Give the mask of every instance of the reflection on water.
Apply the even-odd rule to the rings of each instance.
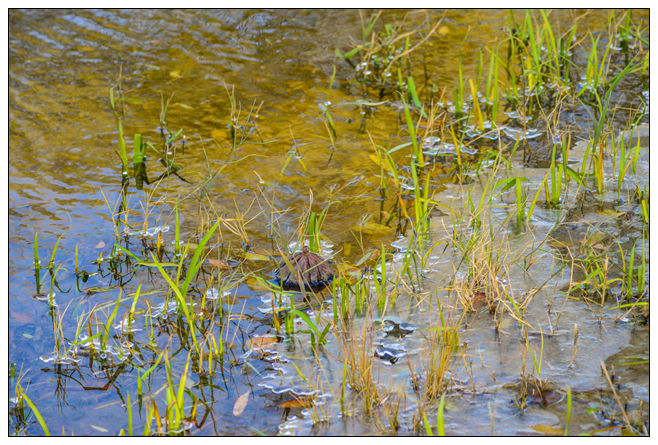
[[[120,85],[125,98],[123,124],[128,141],[137,132],[156,145],[160,138],[162,104],[168,103],[165,120],[170,132],[185,131],[186,150],[176,152],[175,163],[184,167],[180,172],[142,190],[129,187],[126,196],[132,236],[157,239],[159,226],[167,243],[173,242],[172,206],[178,198],[183,240],[193,237],[203,216],[197,201],[209,204],[228,220],[241,213],[248,222],[244,234],[252,249],[271,249],[275,227],[293,244],[300,217],[311,196],[317,211],[336,200],[321,231],[332,243],[329,252],[338,262],[359,260],[362,249],[345,252],[345,244],[378,247],[379,241],[404,243],[404,237],[394,231],[354,236],[349,230],[365,222],[385,224],[394,203],[380,199],[379,166],[369,157],[374,151],[367,133],[388,149],[408,141],[400,132],[400,103],[363,107],[356,100],[372,100],[352,80],[354,71],[335,57],[334,48],[347,49],[362,37],[358,10],[11,10],[9,16],[9,356],[53,433],[88,435],[114,435],[128,423],[122,404],[127,392],[135,399],[135,366],[152,366],[175,333],[166,331],[168,324],[155,322],[158,338],[156,347],[126,346],[112,339],[118,360],[100,365],[80,348],[74,358],[66,355],[62,364],[83,363],[79,368],[54,367],[53,332],[46,303],[34,301],[33,238],[37,232],[43,268],[61,235],[55,262],[65,265],[58,275],[57,301],[66,337],[61,349],[74,350],[70,336],[81,329],[73,320],[100,305],[109,318],[119,291],[89,292],[89,288],[118,284],[88,266],[110,251],[115,239],[113,217],[122,191],[117,124],[110,102],[109,89]],[[288,392],[307,395],[298,374],[325,377],[326,386],[314,400],[331,420],[341,416],[336,400],[342,371],[336,360],[338,345],[329,343],[319,365],[314,364],[306,335],[291,343],[276,342],[263,357],[250,355],[245,337],[236,340],[229,373],[208,386],[196,375],[189,386],[211,402],[204,411],[210,418],[191,430],[196,434],[336,434],[376,432],[356,420],[321,431],[313,429],[312,415],[299,409],[282,421],[280,405]],[[446,415],[446,428],[463,429],[463,413],[468,411],[473,434],[489,434],[491,413],[519,422],[494,432],[501,434],[528,433],[527,425],[555,423],[555,413],[534,408],[533,414],[520,420],[502,400],[512,397],[503,386],[518,377],[520,345],[494,337],[489,326],[475,321],[467,340],[473,364],[456,371],[454,378],[490,388],[469,398],[452,400]],[[422,49],[431,84],[452,91],[461,61],[463,73],[474,75],[479,48],[504,33],[506,11],[480,11],[384,11],[381,22],[404,22],[411,27],[442,18],[447,30]],[[587,366],[619,352],[636,338],[630,327],[610,322],[616,314],[602,314],[604,328],[581,323],[581,346],[587,362],[568,368],[570,330],[589,309],[579,306],[562,314],[558,330],[543,306],[529,309],[543,331],[556,333],[546,341],[546,377],[584,391],[601,385],[599,368]],[[383,325],[366,317],[354,320],[353,333],[377,325],[371,346],[376,351],[381,382],[390,382],[408,393],[409,363],[418,364],[423,354],[424,329],[414,329],[437,317],[430,309],[415,310],[413,295],[390,308]],[[245,316],[232,321],[225,335],[262,335],[271,331],[270,296],[252,282],[234,289],[216,289],[208,294],[230,296],[232,309]],[[605,27],[606,13],[557,11],[550,17],[563,27],[577,19],[580,29]],[[251,119],[247,142],[234,152],[229,141],[231,117],[237,116],[229,98],[234,86],[239,124]],[[455,257],[433,255],[426,285],[435,289],[446,284],[432,274],[456,261]],[[153,320],[165,320],[170,310],[161,295],[147,295]],[[538,211],[537,221],[548,221],[533,234],[539,240],[552,228],[551,213]],[[247,409],[241,416],[232,415],[235,399],[252,390]],[[442,197],[459,207],[463,191],[449,184]],[[162,168],[153,152],[146,156],[150,176],[155,178]],[[148,383],[154,392],[166,383],[166,374],[153,372]],[[157,290],[157,272],[140,271],[140,280]],[[338,132],[332,139],[322,107],[329,107]],[[82,286],[74,273],[78,264],[92,274]],[[245,239],[226,233],[224,241],[229,251]],[[185,367],[184,353],[170,357],[175,370]],[[429,143],[437,156],[452,152],[449,146]],[[143,315],[133,333],[143,336],[149,328]],[[279,215],[258,207],[265,198]],[[125,359],[124,347],[132,348],[134,365]],[[509,126],[504,133],[515,139],[520,130]],[[524,134],[528,141],[540,137],[534,129]],[[27,432],[39,435],[39,425],[31,425]],[[131,300],[121,302],[122,311],[129,309]],[[521,287],[528,277],[513,277]],[[414,417],[412,406],[401,418]],[[123,292],[132,298],[132,282]],[[635,387],[648,402],[642,384]],[[546,257],[544,266],[550,269],[553,259]],[[491,367],[496,369],[497,381],[492,381]],[[121,331],[125,320],[114,320]],[[389,333],[393,322],[399,335]],[[335,83],[329,86],[335,66]],[[267,271],[265,264],[252,268]]]

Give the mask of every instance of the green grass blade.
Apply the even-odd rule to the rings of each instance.
[[[423,107],[418,95],[417,92],[413,78],[409,75],[407,78],[407,86],[413,102],[415,106],[419,108],[420,111],[422,116],[426,115],[423,109]]]
[[[426,434],[429,437],[433,437],[434,435],[431,426],[428,421],[427,418],[426,414],[423,411],[423,420],[425,428]]]
[[[179,412],[181,413],[181,417],[184,412],[184,394],[186,379],[189,368],[191,350],[188,354],[184,370],[181,376],[177,393],[176,402],[179,408]]]
[[[437,414],[437,435],[440,436],[445,436],[444,421],[445,396],[444,392],[441,397]]]
[[[567,386],[567,410],[565,424],[564,436],[568,436],[568,427],[570,419],[571,414],[572,402],[572,397],[571,390],[569,386]]]
[[[180,224],[178,207],[178,203],[176,203],[175,208],[175,240],[174,251],[176,256],[180,255]]]
[[[315,335],[315,338],[319,340],[321,338],[318,334],[317,326],[313,322],[308,316],[308,315],[303,312],[296,309],[293,309],[288,312],[295,315],[296,315],[303,319],[311,329]],[[318,341],[317,346],[321,343]]]
[[[120,159],[122,163],[122,175],[127,175],[127,169],[126,171],[128,161],[127,160],[127,155],[125,139],[124,138],[124,134],[122,122],[122,118],[119,116],[118,121],[119,135]]]
[[[133,168],[136,170],[139,164],[143,163],[143,154],[144,152],[143,147],[143,143],[141,134],[134,134],[133,157]]]
[[[42,428],[46,436],[50,436],[49,430],[41,414],[35,405],[25,393],[21,385],[17,383],[17,390],[19,399],[21,398],[25,400],[37,419],[38,422]]]
[[[57,240],[54,248],[51,254],[51,256],[49,262],[49,270],[53,271],[52,270],[54,264],[54,260],[56,253],[58,249],[58,246],[60,242],[63,235],[60,235]]]
[[[180,290],[183,295],[185,295],[190,282],[197,273],[202,264],[199,260],[205,246],[219,225],[221,220],[218,220],[211,228],[202,239],[195,251],[189,266],[186,278]]]
[[[104,333],[102,339],[102,344],[104,349],[108,348],[107,347],[107,340],[112,322],[115,317],[121,302],[121,295],[122,293],[120,289],[118,297],[113,310],[109,317],[104,326]]]
[[[403,100],[404,111],[405,119],[407,125],[413,148],[416,161],[420,167],[424,167],[424,159],[422,150],[419,150],[418,143],[416,138],[415,127],[408,108],[406,101]]]
[[[35,232],[34,243],[34,261],[35,281],[36,291],[39,295],[41,287],[40,276],[40,262],[38,248],[38,234],[39,233]]]
[[[124,248],[124,247],[119,244],[116,244],[115,242],[114,247],[119,249],[120,250],[125,254],[131,257],[141,263],[145,260],[139,257],[135,254]]]
[[[191,316],[184,297],[177,285],[174,283],[158,261],[155,255],[151,252],[153,263],[158,269],[176,295],[180,307],[183,311],[189,326],[192,336],[193,342],[196,348],[197,343],[196,336],[195,336],[193,320]]]
[[[330,90],[333,89],[333,85],[335,80],[336,73],[336,69],[335,65],[333,65],[333,69],[332,74],[330,81],[329,88]]]
[[[126,406],[128,418],[128,422],[127,431],[128,436],[132,436],[133,434],[133,428],[132,409],[130,395],[128,392],[126,395]]]

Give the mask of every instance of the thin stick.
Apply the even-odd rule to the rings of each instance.
[[[604,374],[612,390],[615,399],[620,409],[624,419],[627,425],[631,430],[631,431],[635,431],[628,418],[626,412],[616,391],[603,361],[601,361],[600,364]]]

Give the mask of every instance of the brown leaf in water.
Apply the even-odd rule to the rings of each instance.
[[[363,273],[358,267],[354,267],[351,263],[339,263],[337,266],[338,271],[346,278],[348,278],[352,284],[357,280],[360,279]]]
[[[387,226],[382,224],[371,222],[367,222],[352,227],[352,230],[356,231],[360,231],[365,234],[370,235],[383,235],[387,234],[393,230],[393,228]]]
[[[205,260],[215,267],[216,267],[222,270],[228,270],[232,269],[232,267],[230,263],[226,260],[222,259],[223,260],[212,259],[214,258],[209,258]]]
[[[236,401],[233,408],[233,415],[236,416],[240,416],[245,409],[247,405],[249,396],[251,391],[249,390],[240,396]]]
[[[359,259],[355,265],[357,267],[365,263],[374,255],[378,256],[378,251],[372,249],[367,252]]]
[[[229,261],[225,260],[220,260],[218,265],[219,269],[225,270],[229,270],[233,268],[233,267]]]
[[[531,397],[534,403],[545,405],[550,405],[556,403],[562,399],[562,394],[554,390],[548,389],[541,389],[543,390],[538,390],[532,393]]]
[[[547,436],[561,436],[564,434],[564,430],[559,429],[550,425],[544,424],[537,424],[530,427],[532,428],[532,429],[541,433]]]
[[[474,292],[471,296],[472,300],[472,304],[475,309],[479,309],[485,306],[487,303],[486,293],[481,291],[476,291],[478,292]]]
[[[270,259],[268,256],[256,253],[250,252],[244,255],[244,259],[251,261],[269,261]]]
[[[104,247],[107,245],[104,243],[105,242],[101,240],[95,247],[95,248],[99,249]]]
[[[347,257],[348,256],[350,255],[352,248],[352,247],[351,243],[344,243],[343,250],[343,255]]]
[[[251,347],[256,350],[261,350],[265,347],[278,341],[276,337],[268,336],[257,336],[251,338],[250,341]]]
[[[301,397],[290,400],[285,401],[278,404],[278,407],[290,409],[291,408],[302,408],[307,407],[311,405],[313,400],[312,397],[306,396],[301,396]]]

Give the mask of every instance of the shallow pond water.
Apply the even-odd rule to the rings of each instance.
[[[441,316],[459,332],[459,347],[451,362],[444,420],[447,434],[551,434],[565,426],[567,385],[575,396],[569,434],[589,433],[606,427],[619,415],[615,397],[600,368],[605,363],[628,407],[642,419],[648,418],[648,326],[638,325],[612,304],[596,305],[557,291],[574,280],[563,265],[561,246],[545,242],[546,237],[575,245],[594,229],[615,236],[625,248],[643,252],[641,215],[630,199],[620,203],[615,184],[609,183],[597,206],[578,208],[576,193],[566,197],[562,211],[537,206],[528,229],[519,233],[509,222],[511,190],[492,201],[490,218],[507,258],[520,261],[531,252],[542,252],[527,269],[510,267],[503,285],[516,300],[536,288],[541,290],[524,310],[527,326],[513,319],[509,310],[492,315],[483,307],[467,314],[447,288],[464,273],[459,252],[444,248],[456,221],[437,206],[422,250],[425,260],[421,287],[399,291],[396,304],[353,315],[345,325],[333,327],[319,352],[312,348],[309,329],[300,317],[293,321],[298,334],[286,335],[273,323],[272,306],[290,307],[289,295],[276,302],[256,276],[269,279],[280,248],[295,251],[304,212],[330,207],[322,229],[322,253],[340,267],[376,275],[381,266],[355,267],[368,251],[385,245],[390,252],[386,266],[392,274],[402,266],[409,243],[416,243],[392,193],[381,195],[381,171],[370,138],[387,150],[408,142],[401,102],[355,80],[355,70],[335,55],[335,48],[345,52],[362,40],[362,22],[358,10],[10,10],[9,18],[9,282],[8,329],[10,433],[36,435],[44,433],[33,415],[21,424],[14,398],[18,380],[55,435],[116,435],[128,429],[127,396],[131,400],[133,424],[137,435],[144,430],[149,406],[165,406],[168,381],[164,350],[176,382],[184,372],[191,344],[177,329],[176,304],[165,298],[168,286],[157,268],[120,266],[116,275],[105,266],[117,239],[134,252],[161,236],[169,259],[174,262],[175,204],[181,221],[181,240],[196,244],[219,216],[224,222],[212,242],[212,254],[194,288],[203,296],[194,302],[212,313],[206,329],[227,346],[225,360],[216,363],[213,375],[195,361],[185,383],[187,413],[195,401],[195,422],[183,422],[177,431],[195,435],[312,434],[391,434],[389,410],[399,400],[399,434],[424,434],[413,377],[427,367],[427,347]],[[505,36],[508,16],[523,18],[523,11],[383,11],[377,26],[392,22],[404,30],[424,29],[441,21],[441,27],[418,51],[418,61],[409,70],[424,91],[445,90],[450,98],[460,73],[475,77],[480,48]],[[463,150],[476,164],[485,150],[522,140],[508,170],[496,172],[495,181],[520,175],[528,179],[528,196],[534,196],[544,177],[553,136],[508,109],[502,137]],[[455,152],[454,144],[428,136],[423,146],[440,179],[432,184],[435,202],[462,213],[467,192],[476,203],[489,174],[467,175],[471,185],[460,186],[442,158]],[[148,185],[122,182],[116,114],[120,114],[130,158],[136,132],[159,149],[163,132],[177,142],[171,158],[181,170],[155,181],[165,168],[155,152],[147,150]],[[374,384],[389,389],[373,416],[363,415],[361,398],[348,394],[342,401],[346,350],[373,366]],[[605,35],[609,11],[551,11],[552,25],[564,31],[577,21],[579,30]],[[122,296],[108,334],[110,347],[101,358],[80,346],[56,364],[54,348],[58,338],[67,346],[103,329]],[[620,82],[614,97],[622,109],[634,109],[648,97],[648,80],[636,75]],[[309,302],[297,294],[295,304],[322,328],[335,314],[327,290]],[[577,140],[591,138],[592,117],[581,107],[563,113]],[[549,400],[543,404],[520,390],[537,371],[530,352],[543,355],[540,376]],[[648,185],[648,154],[622,183],[626,197]],[[54,289],[55,309],[49,307],[50,279],[46,267],[55,248],[54,265],[61,265]],[[42,287],[36,296],[34,269],[34,234],[38,235]],[[124,319],[141,284],[137,318],[129,336]],[[123,204],[130,229],[116,236],[115,217]],[[400,149],[393,156],[407,170],[412,157]],[[648,27],[648,11],[634,11],[634,20]],[[584,148],[573,143],[572,162],[582,161]],[[627,118],[615,114],[615,132],[627,128]],[[414,189],[406,178],[403,185],[407,202]],[[569,229],[556,225],[569,211]],[[76,267],[89,273],[87,281],[75,276]],[[436,419],[436,404],[427,407],[427,416]],[[121,113],[112,110],[122,93]],[[298,402],[312,396],[313,408]],[[617,165],[608,159],[605,167],[613,172]],[[620,434],[617,426],[601,434]]]

